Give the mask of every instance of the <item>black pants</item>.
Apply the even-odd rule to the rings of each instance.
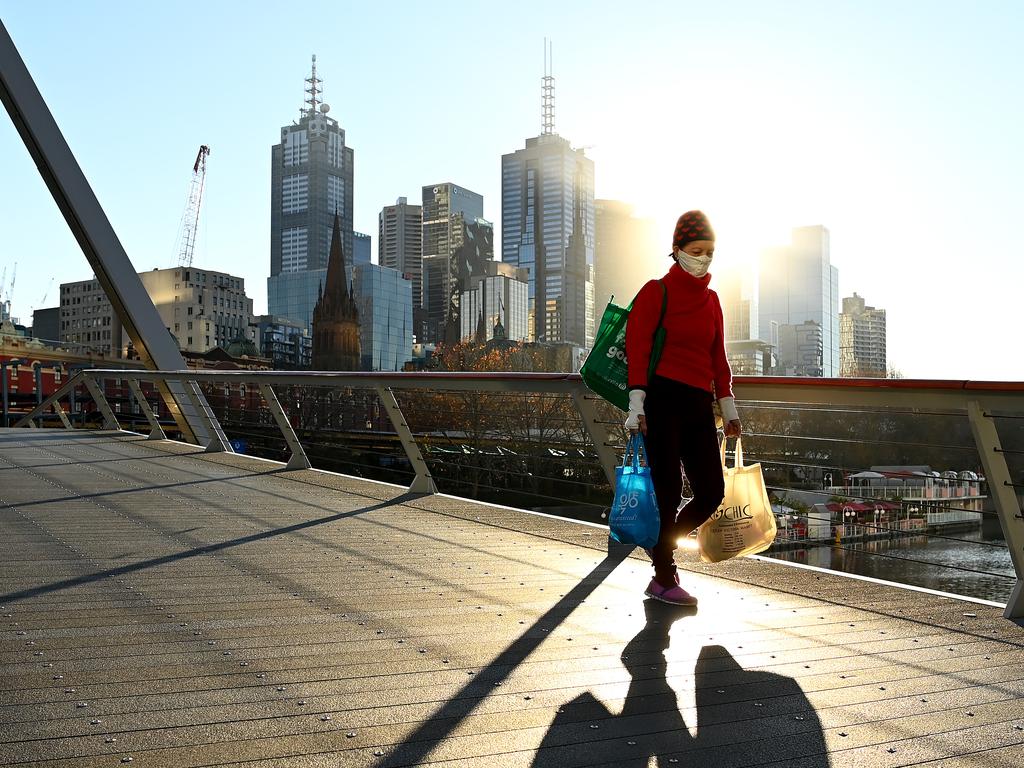
[[[653,554],[656,579],[665,586],[672,584],[676,570],[673,555],[677,540],[686,536],[709,518],[716,511],[724,497],[724,482],[720,459],[719,444],[712,405],[713,397],[710,392],[655,375],[649,383],[644,405],[647,425],[646,445],[652,477],[661,517],[661,533]],[[694,494],[692,499],[677,513],[682,498],[683,470]]]

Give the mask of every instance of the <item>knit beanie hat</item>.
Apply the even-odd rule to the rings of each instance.
[[[677,221],[673,238],[673,247],[683,248],[688,243],[698,240],[715,240],[715,234],[705,214],[697,209],[684,213]]]

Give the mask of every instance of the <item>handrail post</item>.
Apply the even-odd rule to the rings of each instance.
[[[209,453],[222,452],[232,452],[229,442],[220,424],[195,380],[181,381],[186,394],[192,404],[197,415],[206,427],[210,436],[210,440],[203,451]]]
[[[102,389],[93,377],[83,373],[83,380],[85,385],[104,418],[104,429],[120,431],[121,429],[117,419],[108,402]]]
[[[287,444],[290,451],[290,456],[285,469],[292,470],[308,469],[312,466],[300,442],[271,385],[260,382],[257,386]]]
[[[135,379],[127,379],[129,388],[135,399],[138,403],[150,426],[151,430],[147,439],[150,440],[166,440],[166,434],[159,423],[159,421],[148,402],[137,380]]]
[[[598,414],[594,396],[584,387],[572,393],[572,398],[581,417],[583,425],[595,448],[599,461],[610,484],[614,489],[615,481],[615,469],[618,462],[614,452],[608,441],[608,430],[598,423]]]
[[[73,430],[73,427],[59,402],[55,400],[52,404],[53,411],[59,416],[63,425],[66,430]]]
[[[968,414],[973,435],[977,446],[988,485],[1011,556],[1017,577],[1017,581],[1006,606],[1004,617],[1010,619],[1024,618],[1024,519],[1012,483],[1012,479],[1002,451],[997,429],[993,417],[984,411],[978,401],[971,400],[967,404]]]
[[[379,397],[382,402],[405,452],[415,472],[415,476],[409,488],[411,493],[436,494],[438,490],[420,450],[390,387],[378,386],[376,390]]]

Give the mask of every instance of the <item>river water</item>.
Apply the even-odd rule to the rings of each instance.
[[[841,547],[822,546],[767,552],[763,554],[779,559],[967,596],[1002,602],[1006,602],[1015,583],[1015,576],[1008,548],[1003,541],[984,542],[979,532],[953,534],[960,542],[923,536],[904,539],[843,543]]]

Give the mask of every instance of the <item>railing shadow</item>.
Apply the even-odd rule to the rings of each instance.
[[[646,624],[624,649],[620,659],[632,678],[620,713],[615,714],[588,690],[562,705],[535,754],[532,768],[564,768],[575,765],[602,765],[629,768],[647,768],[653,760],[657,766],[752,766],[782,759],[798,759],[802,768],[826,768],[830,765],[821,722],[796,680],[779,674],[744,670],[723,646],[705,646],[699,655],[694,672],[697,736],[692,736],[679,706],[678,697],[668,680],[668,661],[663,653],[671,646],[670,631],[675,621],[695,614],[695,608],[676,608],[649,599],[644,603]],[[761,714],[760,703],[744,700],[737,706],[736,692],[743,698],[749,690],[762,699],[785,700],[786,724]],[[748,718],[739,713],[749,707]]]
[[[0,601],[11,602],[22,600],[114,577],[154,568],[165,564],[216,553],[250,543],[293,533],[393,506],[398,506],[411,499],[418,498],[417,494],[406,493],[395,498],[362,508],[334,514],[274,529],[194,548],[155,558],[151,558],[115,568],[98,571],[43,585],[0,595]]]

